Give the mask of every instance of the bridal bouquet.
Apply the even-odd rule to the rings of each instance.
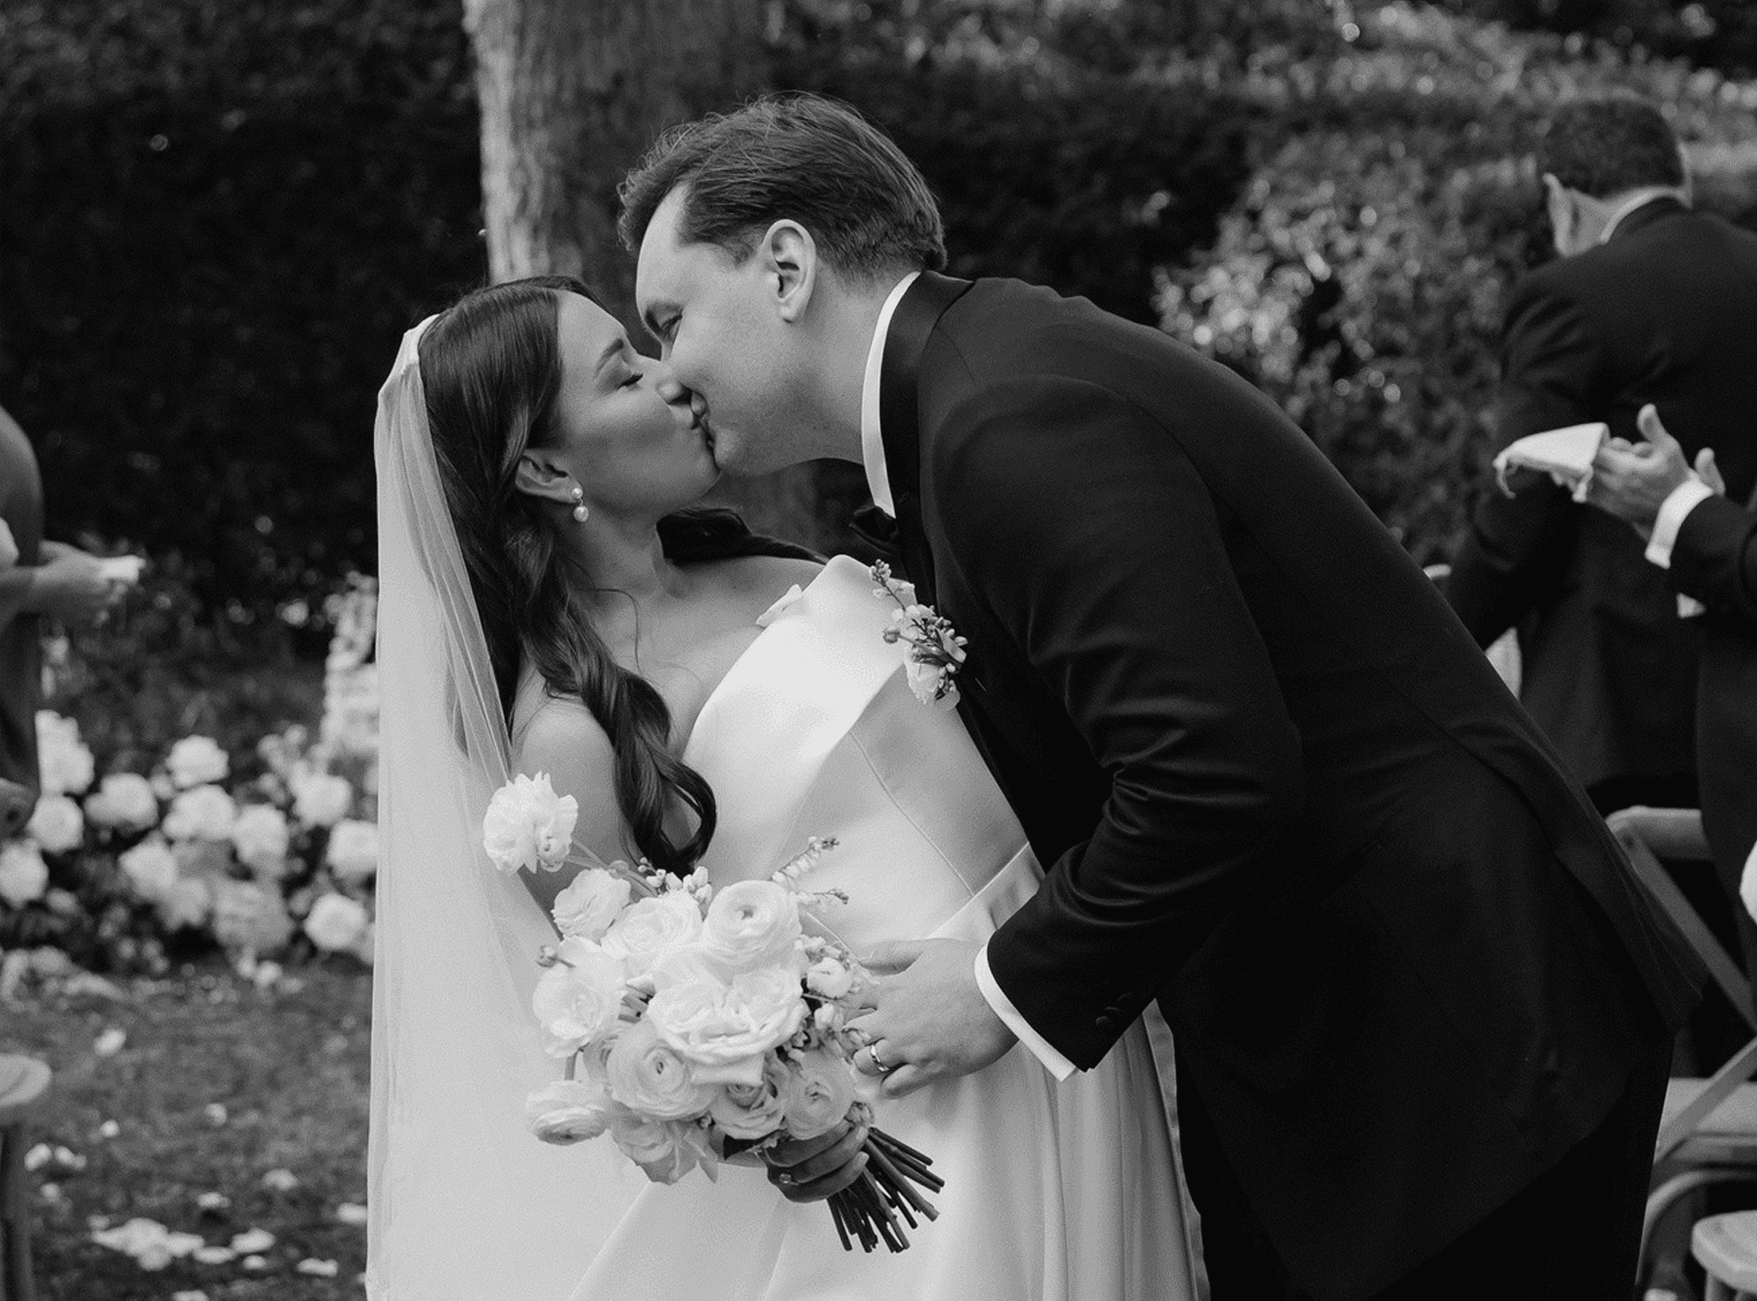
[[[697,1166],[712,1179],[722,1158],[779,1141],[820,1137],[845,1121],[868,1125],[871,1107],[859,1098],[852,1057],[865,1040],[846,1024],[858,1011],[867,974],[845,946],[804,931],[801,910],[846,901],[841,892],[802,891],[799,881],[836,841],[815,839],[769,878],[713,887],[701,868],[686,879],[621,862],[587,867],[558,895],[551,913],[561,941],[538,956],[544,971],[532,998],[546,1053],[565,1063],[565,1077],[532,1093],[526,1102],[529,1128],[541,1140],[566,1145],[606,1135],[654,1181],[671,1185]],[[828,1200],[842,1245],[903,1251],[909,1243],[898,1217],[915,1227],[917,1213],[933,1220],[938,1213],[913,1185],[936,1191],[943,1186],[926,1157],[877,1129],[868,1129],[868,1167],[853,1186]],[[484,822],[485,845],[496,868],[558,871],[569,856],[576,801],[555,795],[546,775],[517,777],[495,794]]]

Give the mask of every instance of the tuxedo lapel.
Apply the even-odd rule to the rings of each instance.
[[[935,603],[932,561],[921,520],[919,402],[919,367],[929,337],[943,313],[972,286],[970,282],[923,271],[905,293],[892,315],[882,357],[880,387],[880,428],[895,509],[904,570],[924,604]]]

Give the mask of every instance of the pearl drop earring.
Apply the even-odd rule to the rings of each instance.
[[[574,519],[580,523],[584,523],[589,517],[589,510],[583,501],[584,492],[582,487],[576,485],[572,490],[571,495],[575,503],[572,513]]]

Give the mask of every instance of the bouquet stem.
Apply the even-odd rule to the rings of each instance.
[[[901,1252],[910,1245],[898,1215],[912,1228],[918,1228],[917,1213],[929,1221],[937,1219],[937,1209],[912,1185],[917,1184],[935,1193],[944,1187],[944,1180],[930,1171],[931,1159],[875,1127],[870,1130],[863,1148],[869,1164],[854,1184],[828,1199],[832,1218],[845,1250],[851,1251],[856,1238],[864,1251],[872,1252],[881,1240],[891,1252]]]

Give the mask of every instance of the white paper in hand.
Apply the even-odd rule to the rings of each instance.
[[[1500,489],[1511,498],[1514,494],[1508,482],[1509,473],[1516,468],[1525,468],[1547,473],[1559,484],[1569,489],[1574,500],[1583,503],[1592,479],[1593,462],[1599,448],[1609,436],[1608,426],[1601,421],[1545,431],[1518,439],[1500,452],[1493,461]]]
[[[98,558],[98,568],[106,580],[123,583],[132,586],[138,583],[145,563],[144,558],[138,556],[123,555]]]
[[[3,519],[0,519],[0,569],[8,568],[16,564],[20,556],[14,537],[10,528]]]

